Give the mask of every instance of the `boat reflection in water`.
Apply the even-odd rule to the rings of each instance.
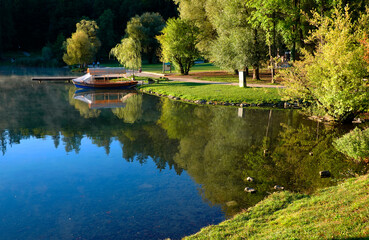
[[[137,95],[137,91],[133,90],[122,90],[104,89],[98,90],[91,89],[87,90],[77,90],[74,95],[74,99],[87,103],[90,109],[101,109],[118,108],[122,108],[126,106],[126,100],[132,96]]]

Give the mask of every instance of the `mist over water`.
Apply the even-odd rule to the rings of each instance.
[[[196,232],[202,227],[217,223],[255,204],[274,191],[273,186],[277,184],[288,190],[309,193],[319,188],[335,184],[342,178],[364,173],[366,169],[360,165],[349,162],[331,146],[332,139],[341,136],[344,130],[328,128],[306,119],[296,111],[271,109],[240,109],[228,107],[197,106],[151,96],[132,91],[79,91],[70,83],[39,83],[31,81],[32,76],[70,75],[66,69],[0,69],[0,239],[162,239],[166,238],[177,239]],[[321,179],[318,173],[323,170],[331,170],[333,178]],[[257,189],[257,194],[247,194],[242,190],[247,186]],[[255,182],[246,182],[248,176],[255,178]]]

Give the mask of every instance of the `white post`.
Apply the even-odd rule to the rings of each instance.
[[[247,86],[246,81],[246,72],[244,71],[239,71],[239,87],[245,87]]]

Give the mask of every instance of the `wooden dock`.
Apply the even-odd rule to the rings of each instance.
[[[34,77],[33,76],[32,81],[44,82],[42,81],[61,81],[66,82],[64,81],[70,82],[72,82],[70,81],[76,78],[75,76],[59,76],[57,77]]]
[[[74,79],[78,77],[79,76],[50,76],[46,77],[34,77],[33,76],[32,81],[38,81],[39,83],[44,82],[69,82],[69,83]],[[123,75],[115,74],[111,74],[113,75],[95,76],[94,75],[94,79],[97,80],[108,80],[116,78],[121,78],[122,76]]]

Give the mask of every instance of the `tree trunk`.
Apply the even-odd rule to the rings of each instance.
[[[188,75],[189,74],[190,64],[191,63],[187,62],[185,64],[184,70],[184,74],[182,75]]]
[[[271,45],[269,45],[269,50],[270,62],[271,78],[271,83],[274,83],[274,60],[272,54]]]
[[[185,75],[185,71],[183,65],[181,63],[179,64],[181,75]]]
[[[296,59],[296,43],[294,39],[293,45],[291,51],[291,60],[294,62]]]
[[[260,54],[258,38],[258,30],[255,28],[253,29],[254,33],[253,45],[255,53],[254,52],[255,56],[254,57],[255,59],[253,63],[253,79],[256,80],[260,80],[259,72]]]
[[[271,82],[274,83],[275,83],[275,78],[274,80],[275,72],[275,65],[274,61],[276,56],[277,56],[276,49],[276,23],[275,16],[276,14],[274,10],[273,15],[273,42],[272,47],[269,48],[271,59]]]
[[[259,67],[256,65],[254,65],[253,68],[253,80],[260,80]]]
[[[293,45],[291,51],[291,55],[292,61],[296,61],[297,57],[296,50],[296,42],[298,41],[297,37],[298,33],[301,38],[299,29],[300,19],[300,13],[298,9],[297,12],[298,12],[292,28],[293,38]],[[294,5],[295,11],[299,6],[299,0],[294,0]]]
[[[245,75],[248,76],[249,74],[249,68],[247,67],[245,67]]]
[[[188,75],[191,67],[194,65],[194,61],[193,63],[192,59],[186,59],[184,60],[185,64],[184,71],[184,75]]]
[[[273,15],[273,46],[272,51],[273,57],[276,57],[277,56],[276,39],[276,14],[274,10]]]

